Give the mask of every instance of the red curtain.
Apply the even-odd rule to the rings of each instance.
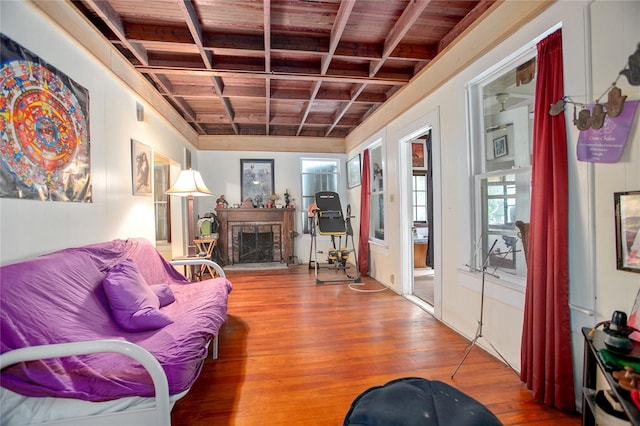
[[[364,149],[362,164],[361,193],[360,208],[361,206],[360,217],[359,242],[358,255],[358,264],[360,275],[368,275],[369,251],[369,238],[370,216],[370,170],[369,149]]]
[[[568,411],[575,411],[574,380],[572,362],[568,278],[568,175],[566,129],[564,112],[555,117],[549,114],[550,105],[563,98],[563,75],[562,32],[558,30],[538,43],[538,67],[536,85],[533,139],[532,182],[527,284],[525,300],[521,355],[521,379],[532,392],[535,399],[553,407]]]

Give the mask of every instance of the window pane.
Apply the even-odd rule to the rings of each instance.
[[[315,201],[315,193],[322,191],[330,191],[337,192],[338,188],[339,176],[338,172],[339,168],[338,164],[338,160],[332,160],[314,159],[310,160],[305,159],[301,160],[302,173],[301,177],[302,185],[302,212],[301,213],[303,233],[309,233],[308,209]]]
[[[501,185],[489,185],[487,188],[487,194],[490,196],[500,196],[504,195],[504,187]]]
[[[377,239],[384,240],[384,207],[383,200],[384,202],[383,194],[376,195],[372,195],[371,198],[371,218],[372,222],[371,224],[373,232],[372,236]]]
[[[302,160],[302,173],[337,173],[338,166],[337,161],[333,160]]]
[[[529,223],[530,193],[530,186],[531,172],[529,168],[521,171],[516,175],[508,175],[494,176],[480,179],[481,196],[484,213],[482,220],[482,239],[485,252],[496,242],[489,264],[498,274],[503,273],[526,277],[526,263],[523,252],[522,242],[518,237],[518,231],[514,224],[518,220]]]
[[[384,190],[383,179],[383,171],[382,150],[382,146],[377,147],[372,149],[371,154],[370,160],[371,164],[372,177],[371,192],[380,192]]]

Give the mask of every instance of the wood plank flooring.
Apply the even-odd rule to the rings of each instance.
[[[365,293],[351,290],[347,282],[316,285],[314,273],[305,265],[283,271],[256,271],[227,272],[234,287],[229,300],[228,319],[221,330],[219,359],[206,361],[201,374],[189,393],[175,404],[172,414],[172,424],[176,426],[215,425],[341,425],[352,401],[363,391],[400,377],[423,377],[448,383],[483,403],[506,425],[580,425],[579,414],[569,415],[536,403],[519,379],[509,368],[476,346],[452,380],[451,374],[461,359],[468,341],[413,304],[389,290]],[[363,276],[363,285],[356,288],[374,290],[385,288],[373,280]],[[320,270],[321,274],[340,274],[334,271]]]

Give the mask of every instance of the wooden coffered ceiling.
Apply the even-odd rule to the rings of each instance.
[[[386,0],[73,0],[73,4],[132,64],[200,135],[258,135],[344,138],[407,83],[491,7],[496,0],[464,1]]]

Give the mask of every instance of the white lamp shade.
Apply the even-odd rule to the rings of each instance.
[[[213,196],[212,192],[207,188],[199,172],[191,169],[186,170],[182,170],[179,175],[175,183],[165,192],[170,195],[185,196]]]

